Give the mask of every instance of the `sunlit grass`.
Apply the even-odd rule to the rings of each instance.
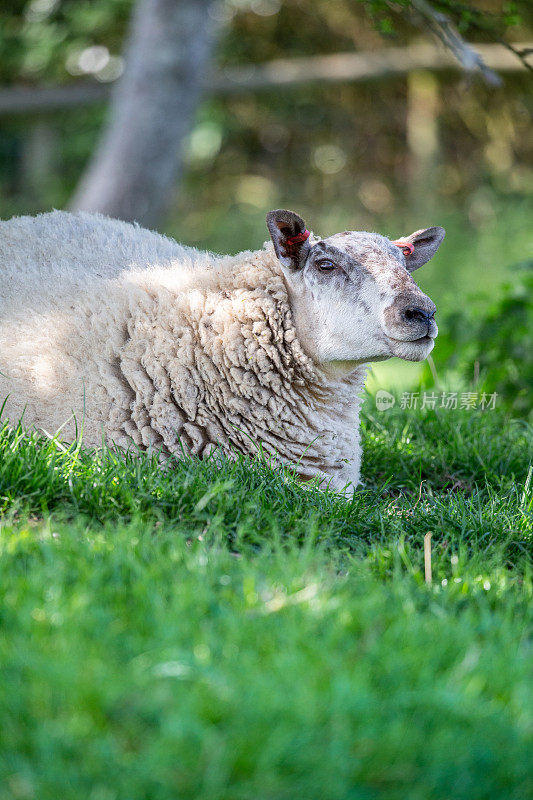
[[[522,800],[533,792],[532,520],[530,459],[532,432],[525,424],[506,420],[500,412],[375,412],[369,399],[364,421],[364,486],[349,503],[331,493],[300,485],[288,471],[279,472],[260,459],[185,461],[163,470],[155,456],[88,451],[3,427],[0,432],[0,621],[0,798],[130,798],[134,800],[266,798],[398,798]],[[431,530],[433,583],[425,584],[422,543]]]

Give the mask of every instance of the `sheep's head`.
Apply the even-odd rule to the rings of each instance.
[[[420,361],[427,357],[433,348],[438,329],[434,319],[435,305],[418,287],[410,275],[434,255],[445,235],[443,227],[433,227],[418,231],[396,243],[381,235],[367,232],[345,231],[321,240],[308,232],[304,222],[294,211],[276,210],[267,214],[267,225],[287,283],[296,326],[303,345],[317,362],[332,365],[342,370],[358,363],[382,360],[395,356],[411,361]]]

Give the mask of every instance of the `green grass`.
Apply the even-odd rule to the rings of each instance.
[[[496,412],[394,412],[364,416],[365,487],[348,503],[333,494],[302,486],[261,460],[182,462],[165,471],[149,457],[91,452],[0,428],[0,674],[0,798],[123,800],[339,800],[523,799],[533,796],[532,493],[527,481],[532,440],[531,429]],[[422,542],[426,531],[433,531],[433,585],[424,585]]]

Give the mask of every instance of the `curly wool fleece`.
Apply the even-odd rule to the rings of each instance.
[[[366,369],[359,366],[347,377],[331,380],[305,353],[297,337],[282,271],[271,245],[258,252],[244,252],[232,257],[203,253],[136,226],[96,215],[55,212],[34,217],[17,218],[0,224],[1,285],[0,290],[0,398],[8,397],[4,412],[13,422],[23,415],[25,424],[71,439],[82,430],[84,445],[99,446],[104,440],[126,447],[133,442],[143,448],[159,448],[166,454],[188,451],[203,457],[217,445],[230,457],[236,452],[256,454],[258,444],[294,467],[302,477],[326,476],[337,489],[358,476],[360,463],[358,391],[362,390]]]

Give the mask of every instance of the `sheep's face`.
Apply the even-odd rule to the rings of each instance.
[[[419,288],[410,274],[429,260],[437,250],[444,236],[444,229],[435,227],[419,231],[396,243],[376,233],[345,231],[321,240],[306,232],[304,221],[297,215],[288,211],[272,211],[266,218],[278,258],[286,278],[296,326],[303,345],[317,362],[348,369],[355,364],[386,359],[395,356],[411,361],[421,361],[431,353],[438,330],[434,319],[435,305]]]

